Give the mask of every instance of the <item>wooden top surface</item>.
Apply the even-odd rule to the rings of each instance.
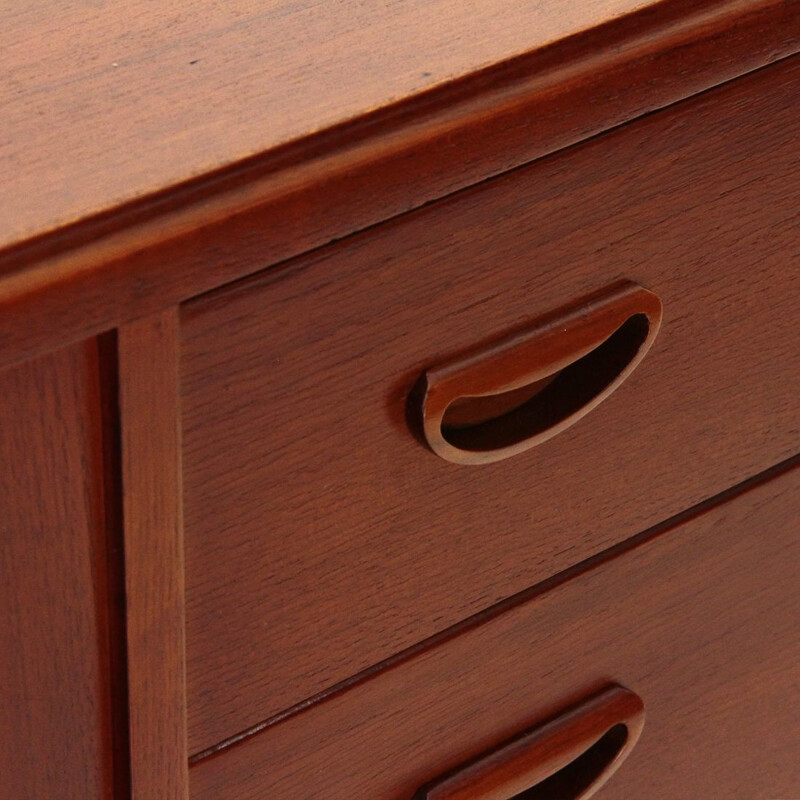
[[[522,53],[533,50],[650,5],[658,0],[536,0],[461,0],[374,0],[234,0],[130,0],[124,3],[84,0],[68,4],[38,0],[15,0],[0,7],[0,248],[289,142]]]

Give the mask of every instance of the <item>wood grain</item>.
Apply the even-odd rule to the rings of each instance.
[[[705,511],[681,526],[666,526],[569,577],[546,584],[526,602],[244,742],[196,764],[190,771],[193,800],[212,800],[224,796],[293,800],[370,798],[409,800],[419,785],[510,738],[612,680],[637,691],[647,708],[647,721],[637,746],[599,795],[605,800],[668,797],[682,800],[796,797],[800,791],[800,764],[795,757],[800,728],[793,698],[797,685],[800,553],[796,522],[800,508],[800,470],[796,465],[786,475],[746,491],[732,502]]]
[[[240,0],[223,6],[208,0],[153,2],[134,0],[121,8],[84,2],[72,7],[53,2],[5,6],[0,17],[2,68],[6,76],[0,96],[6,134],[0,160],[14,166],[12,174],[3,176],[4,191],[0,217],[7,221],[0,244],[49,229],[332,126],[512,56],[544,46],[636,10],[656,4],[656,0],[599,0],[592,4],[553,0],[528,5],[513,1],[452,3],[444,0],[413,4],[382,2],[365,5],[354,0],[336,3]],[[87,136],[87,130],[105,118],[101,131]],[[209,97],[214,97],[214,114],[209,114]]]
[[[18,23],[6,25],[11,63],[19,68],[20,48],[33,52],[43,86],[31,91],[32,70],[10,84],[16,100],[3,108],[14,133],[2,184],[9,187],[3,242],[13,246],[0,259],[0,362],[8,363],[152,312],[425,203],[789,55],[800,47],[800,5],[774,0],[667,0],[594,28],[600,22],[642,4],[635,0],[605,0],[589,4],[553,0],[543,3],[448,4],[449,13],[440,13],[442,3],[375,5],[341,4],[283,9],[217,6],[197,0],[191,5],[210,19],[160,4],[141,16],[139,2],[114,10],[52,12],[38,5],[17,12]],[[253,96],[251,79],[267,92],[270,57],[242,63],[266,29],[275,34],[312,19],[327,43],[311,33],[290,59],[275,60],[294,83],[277,81],[280,103]],[[329,61],[319,48],[335,48],[338,60],[355,51],[329,33],[343,28],[363,39],[355,53],[383,66],[342,78],[354,64]],[[318,132],[277,147],[273,129],[303,105],[295,89],[309,87],[307,118],[290,137],[309,127]],[[28,29],[34,37],[68,18],[74,22],[46,39],[54,54],[42,69],[42,50],[26,48]],[[370,112],[330,128],[332,106],[344,115]],[[79,222],[28,242],[19,241],[71,220]],[[349,106],[368,83],[379,94]],[[415,95],[416,88],[448,77],[438,88]],[[64,72],[69,84],[47,83],[54,71]],[[541,47],[545,42],[588,27],[587,32]],[[280,35],[269,35],[276,54],[283,53]],[[385,81],[387,68],[407,78]],[[114,208],[93,218],[84,216],[111,204]],[[114,205],[145,192],[140,202]],[[295,69],[297,57],[314,66]]]
[[[132,800],[184,800],[187,796],[187,767],[185,697],[184,597],[177,342],[177,316],[175,309],[131,324],[119,329],[120,410],[127,607],[127,630]]]
[[[785,67],[760,80],[746,79],[517,171],[185,306],[182,313],[189,717],[190,750],[193,754],[248,729],[467,616],[779,462],[800,450],[800,337],[796,309],[800,286],[798,220],[800,193],[798,66]],[[550,311],[626,277],[657,293],[665,305],[662,329],[645,359],[618,390],[584,420],[525,454],[485,467],[457,467],[435,457],[413,439],[405,419],[406,397],[426,368],[520,328]]]
[[[109,590],[106,556],[101,408],[97,343],[91,340],[0,373],[0,595],[0,687],[0,742],[2,746],[0,796],[12,800],[111,800],[114,772],[111,693],[112,684],[108,610]]]

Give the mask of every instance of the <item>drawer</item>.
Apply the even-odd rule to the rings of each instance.
[[[800,764],[796,757],[800,726],[796,710],[800,657],[800,595],[800,546],[796,523],[800,509],[800,467],[796,465],[769,481],[742,490],[728,502],[702,510],[681,524],[664,526],[624,548],[535,590],[520,604],[216,755],[198,762],[190,771],[192,800],[215,800],[221,796],[295,800],[369,798],[376,800],[411,800],[417,788],[546,720],[613,682],[637,693],[644,703],[645,721],[641,736],[629,755],[598,796],[605,799],[666,798],[677,800],[797,797],[800,793]],[[484,798],[478,791],[456,797]],[[584,795],[555,795],[564,800]]]
[[[800,350],[797,211],[800,195],[798,69],[783,71],[767,93],[749,77],[189,303],[181,313],[189,740],[195,754],[266,720],[507,596],[512,595],[786,458],[798,449]],[[408,398],[424,371],[517,330],[527,330],[546,314],[621,280],[635,280],[663,301],[663,324],[648,354],[620,387],[581,421],[532,449],[489,465],[454,464],[434,454],[414,437],[407,422]]]

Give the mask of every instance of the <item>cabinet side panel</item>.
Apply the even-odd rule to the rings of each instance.
[[[113,762],[107,561],[105,535],[102,410],[97,341],[91,340],[0,372],[0,676],[3,698],[0,708],[0,744],[4,750],[0,771],[0,797],[18,800],[91,800],[113,796]]]

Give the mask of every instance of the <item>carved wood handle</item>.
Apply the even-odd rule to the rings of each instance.
[[[641,699],[634,693],[620,686],[613,685],[584,702],[569,709],[559,716],[466,765],[423,787],[416,793],[414,800],[564,800],[585,800],[595,794],[627,757],[639,738],[644,722],[644,707]]]
[[[479,464],[501,460],[547,440],[576,422],[613,392],[641,361],[655,338],[661,322],[663,306],[655,293],[626,280],[539,319],[532,327],[428,369],[410,402],[422,401],[414,416],[421,417],[422,434],[433,451],[444,459],[461,464]]]

